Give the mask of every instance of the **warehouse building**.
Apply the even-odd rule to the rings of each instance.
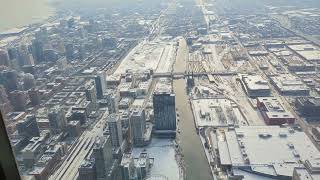
[[[320,120],[320,98],[314,97],[298,97],[297,99],[296,97],[295,105],[297,109],[301,115],[308,118],[308,119],[312,119],[316,120],[316,119]]]
[[[270,96],[271,92],[271,90],[269,86],[267,81],[260,76],[258,75],[243,75],[241,78],[243,84],[248,96],[253,97],[259,97]]]
[[[281,95],[290,96],[308,96],[310,92],[310,88],[305,85],[300,79],[290,74],[278,74],[280,75],[272,76],[270,77],[271,81],[271,82],[277,90]]]
[[[257,106],[265,121],[267,125],[280,125],[288,123],[289,124],[293,124],[295,121],[295,117],[283,106],[278,98],[274,97],[261,97],[257,98]]]
[[[220,168],[229,172],[229,179],[239,177],[243,177],[243,179],[278,179],[291,180],[295,168],[300,168],[304,167],[303,162],[317,160],[320,156],[320,154],[318,150],[304,132],[300,130],[287,127],[271,126],[244,126],[237,128],[230,128],[224,131],[224,138],[219,138],[218,145],[218,153],[221,165]]]

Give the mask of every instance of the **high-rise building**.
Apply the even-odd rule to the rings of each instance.
[[[31,139],[33,137],[39,137],[40,135],[39,127],[38,127],[35,115],[28,115],[22,120],[18,121],[16,127],[19,135],[21,136],[28,137],[26,138]]]
[[[4,70],[0,72],[0,84],[3,84],[7,91],[10,92],[18,89],[18,81],[17,72],[13,70]]]
[[[96,168],[95,159],[93,158],[89,159],[85,159],[81,164],[81,165],[78,170],[79,172],[79,178],[77,179],[82,180],[97,180],[96,173]]]
[[[94,77],[95,81],[96,88],[97,92],[96,90],[97,94],[97,98],[99,99],[102,99],[103,98],[103,94],[102,81],[100,77],[98,76],[96,76]]]
[[[148,174],[151,166],[150,159],[148,153],[142,152],[138,158],[133,158],[132,154],[131,153],[127,153],[123,155],[121,162],[120,167],[122,178],[122,180],[144,180]]]
[[[33,75],[29,73],[25,73],[27,74],[24,74],[23,79],[23,84],[24,82],[23,86],[25,90],[28,90],[35,87],[36,85],[36,81]]]
[[[106,75],[105,71],[99,71],[98,73],[97,71],[97,76],[95,78],[95,82],[96,86],[97,94],[98,99],[100,99],[104,96],[103,95],[106,91]]]
[[[64,108],[58,107],[60,106],[56,106],[49,110],[48,116],[50,127],[51,132],[55,133],[59,133],[66,129],[66,122],[65,113],[63,109]]]
[[[74,137],[75,137],[79,136],[81,132],[80,121],[69,121],[67,125],[67,129],[69,133],[69,136]]]
[[[157,87],[153,95],[153,106],[154,110],[155,128],[157,130],[176,130],[176,118],[175,99],[175,95],[176,94],[172,93],[172,89],[171,85],[167,84],[161,84],[161,85]]]
[[[86,110],[81,109],[81,110],[74,108],[73,108],[71,112],[72,114],[72,118],[70,119],[74,120],[79,121],[81,125],[86,123],[87,121],[87,114]]]
[[[44,55],[44,47],[43,42],[37,39],[34,39],[32,42],[32,52],[33,56],[37,63],[42,62],[45,60]]]
[[[146,129],[146,120],[145,113],[144,109],[140,108],[135,108],[137,109],[133,109],[130,118],[130,129],[133,142],[134,145],[137,146],[143,146],[144,144],[144,136]]]
[[[137,176],[139,180],[144,180],[148,173],[149,173],[150,165],[150,161],[149,154],[145,152],[141,152],[138,161],[136,165],[136,170]]]
[[[75,20],[72,16],[72,18],[68,19],[66,24],[68,27],[69,28],[73,28],[75,25]]]
[[[111,168],[113,163],[111,138],[109,137],[111,136],[104,137],[106,136],[101,136],[103,137],[97,137],[93,149],[92,157],[95,158],[96,166],[96,175],[98,180],[103,179],[108,179],[108,174]]]
[[[17,48],[13,47],[7,49],[8,51],[8,55],[10,60],[16,59],[18,55],[18,53]]]
[[[65,45],[65,55],[67,59],[68,60],[72,60],[74,57],[74,47],[72,43],[69,43]]]
[[[40,105],[41,101],[41,99],[40,95],[39,90],[38,90],[34,88],[32,90],[31,88],[28,92],[29,98],[31,102],[31,105],[34,106]]]
[[[108,108],[109,114],[116,113],[118,113],[119,97],[118,92],[117,94],[116,90],[110,90],[105,94],[107,94]]]
[[[25,73],[29,73],[33,75],[37,74],[36,73],[36,67],[33,65],[25,65],[22,67],[22,71]]]
[[[35,36],[38,40],[39,39],[43,41],[47,41],[48,35],[48,31],[46,27],[40,27],[40,30],[38,31],[36,31]]]
[[[122,158],[120,166],[121,170],[122,180],[131,180],[135,178],[136,178],[136,174],[135,169],[134,160],[131,153],[127,154],[124,154]]]
[[[4,115],[11,111],[12,111],[12,107],[10,102],[9,99],[8,94],[7,94],[5,89],[3,85],[0,85],[0,110],[2,113],[2,115]]]
[[[119,115],[115,114],[110,114],[108,118],[108,126],[111,138],[112,146],[115,147],[120,147],[122,143],[123,140],[121,122]]]
[[[91,101],[93,109],[96,109],[97,107],[97,97],[95,81],[92,79],[91,79],[87,81],[84,85],[79,87],[77,90],[79,91],[83,91],[85,92],[87,101]]]
[[[7,51],[6,51],[2,49],[0,49],[0,67],[1,65],[9,67],[10,63],[9,61],[9,57]]]
[[[54,49],[45,49],[44,51],[44,55],[45,61],[50,62],[54,62],[58,60],[58,55]]]
[[[78,58],[82,59],[86,57],[86,50],[83,44],[80,44],[78,48]]]
[[[15,111],[25,111],[27,104],[27,95],[24,91],[20,91],[17,90],[10,92],[10,95],[9,93],[11,103],[14,108]]]

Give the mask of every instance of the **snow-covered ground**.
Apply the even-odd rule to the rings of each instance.
[[[239,110],[233,102],[227,99],[222,98],[219,98],[215,99],[198,99],[192,100],[193,113],[195,117],[196,124],[201,127],[204,126],[227,126],[228,124],[232,124],[245,121],[243,117],[240,113]],[[220,107],[222,112],[218,113]],[[236,122],[233,121],[236,120]]]
[[[178,180],[180,179],[179,174],[179,168],[178,163],[175,158],[175,149],[173,140],[167,139],[163,139],[153,138],[151,144],[146,147],[140,148],[133,148],[132,153],[133,157],[138,157],[141,152],[145,150],[149,155],[150,158],[154,158],[154,163],[150,171],[150,175],[162,175],[166,176],[169,180]]]
[[[175,55],[177,42],[174,40],[170,40],[163,38],[159,38],[151,42],[147,41],[143,41],[136,46],[123,60],[117,69],[114,74],[119,75],[124,74],[128,68],[129,69],[136,73],[151,69],[156,72],[170,72],[175,59]]]

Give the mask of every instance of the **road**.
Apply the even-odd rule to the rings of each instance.
[[[76,146],[64,160],[61,166],[57,170],[56,169],[54,174],[50,176],[49,180],[66,180],[75,179],[78,175],[78,169],[80,166],[84,158],[92,153],[92,149],[95,141],[96,136],[102,136],[103,134],[103,124],[106,123],[106,119],[102,117],[94,126],[91,130],[90,127],[88,130],[84,131],[82,135],[79,138],[78,142]]]

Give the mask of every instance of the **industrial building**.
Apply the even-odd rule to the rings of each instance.
[[[286,109],[278,98],[274,97],[261,97],[257,98],[257,107],[262,115],[267,125],[280,125],[288,123],[289,124],[293,124],[295,121],[295,117]]]
[[[271,92],[271,90],[268,84],[268,81],[262,78],[261,76],[257,75],[245,75],[241,76],[242,83],[244,84],[244,87],[249,97],[259,97],[270,96]]]
[[[294,169],[292,180],[315,180],[320,179],[320,160],[318,159],[313,159],[309,160],[306,160],[304,164],[306,166],[302,167],[298,167]]]
[[[310,88],[305,85],[300,79],[290,74],[278,74],[278,75],[270,77],[271,81],[271,82],[275,87],[278,92],[282,94],[280,95],[291,96],[308,96],[310,92]]]
[[[245,179],[279,179],[292,180],[293,172],[295,168],[303,167],[303,162],[315,160],[319,158],[320,154],[318,150],[304,132],[299,129],[294,129],[289,127],[269,126],[244,126],[237,128],[230,128],[224,132],[221,138],[218,138],[218,151],[221,167],[223,169],[232,173],[228,173],[229,177],[237,177],[241,176]]]
[[[320,49],[315,46],[311,44],[300,44],[296,45],[289,45],[288,48],[295,52],[298,56],[310,62],[315,63],[319,63],[320,59]]]
[[[314,97],[298,97],[297,99],[296,97],[295,105],[297,109],[300,113],[301,115],[310,119],[320,120],[320,98]]]

